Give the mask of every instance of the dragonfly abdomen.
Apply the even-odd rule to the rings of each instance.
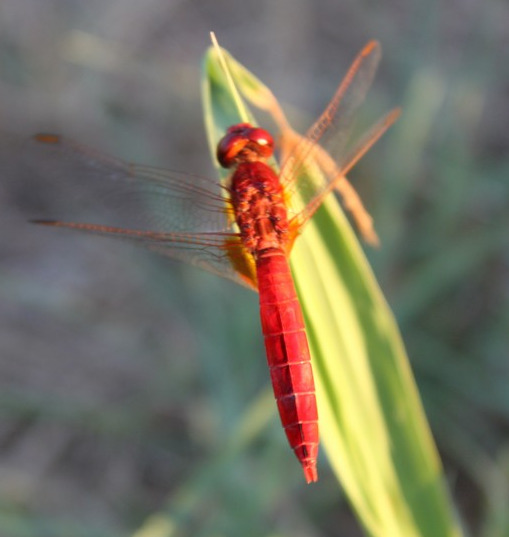
[[[318,419],[315,395],[315,390],[304,320],[293,282],[287,258],[282,250],[273,249],[262,252],[256,259],[260,304],[261,321],[271,378],[281,420],[289,442],[301,464],[308,482],[317,480],[316,460],[318,453]]]

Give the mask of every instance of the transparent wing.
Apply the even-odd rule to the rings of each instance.
[[[282,157],[283,164],[281,174],[281,179],[286,188],[292,188],[298,177],[300,193],[312,192],[307,198],[313,196],[317,189],[316,185],[306,185],[305,180],[299,173],[303,164],[311,155],[319,143],[321,148],[329,153],[334,159],[338,168],[341,168],[346,154],[346,146],[355,114],[362,103],[371,85],[381,56],[381,51],[379,43],[371,40],[362,50],[355,59],[325,110],[310,128],[303,139],[294,147],[285,147]]]
[[[364,100],[373,80],[381,55],[379,42],[371,41],[361,51],[355,59],[326,109],[308,131],[305,137],[301,137],[287,125],[279,123],[282,128],[282,159],[281,180],[292,201],[289,214],[302,226],[314,213],[321,203],[325,195],[335,188],[339,189],[355,218],[357,214],[369,218],[353,188],[343,177],[359,159],[380,137],[395,120],[399,114],[399,110],[393,110],[376,123],[353,149],[349,149],[349,138],[356,112]],[[308,172],[316,167],[320,170],[319,174]],[[360,222],[361,232],[364,225]]]
[[[328,152],[317,146],[312,150],[311,163],[306,161],[302,164],[299,173],[304,174],[304,180],[308,189],[304,194],[308,194],[307,204],[301,209],[295,212],[293,217],[294,225],[301,227],[310,219],[321,204],[324,198],[334,189],[341,195],[344,205],[351,215],[364,239],[375,247],[379,244],[378,238],[374,230],[372,218],[364,207],[360,198],[352,185],[347,180],[346,176],[355,165],[369,150],[398,118],[400,114],[400,109],[396,108],[385,115],[368,130],[350,151],[346,152],[340,168]],[[319,167],[320,174],[309,174],[305,172],[312,166]],[[320,182],[310,182],[316,178],[321,178]]]
[[[25,184],[29,185],[30,213],[36,223],[73,229],[133,241],[162,254],[191,263],[245,285],[253,285],[253,279],[245,265],[249,263],[233,225],[228,195],[220,184],[200,177],[151,167],[134,165],[101,154],[91,149],[55,135],[41,134],[21,144],[5,137],[0,141],[0,168],[8,176],[23,176]]]

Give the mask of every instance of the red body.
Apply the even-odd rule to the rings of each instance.
[[[274,392],[282,424],[290,445],[301,463],[307,483],[318,480],[316,465],[319,439],[318,418],[312,369],[303,316],[294,285],[286,253],[290,236],[284,193],[278,177],[270,167],[259,159],[267,155],[267,144],[263,144],[263,155],[258,154],[256,146],[258,140],[249,145],[251,132],[255,130],[257,137],[262,130],[240,125],[231,128],[219,145],[219,158],[221,163],[222,150],[230,150],[233,143],[239,145],[239,137],[243,136],[247,143],[236,156],[232,164],[237,166],[231,178],[230,196],[242,242],[255,261],[260,303],[260,313],[268,364]]]
[[[234,169],[227,187],[190,175],[184,175],[155,168],[130,164],[107,157],[58,136],[45,134],[36,136],[35,159],[56,178],[58,187],[67,186],[70,178],[100,197],[105,212],[102,224],[37,218],[34,222],[131,240],[170,257],[194,264],[259,291],[261,319],[270,374],[282,423],[289,441],[301,464],[308,482],[317,480],[318,425],[313,377],[303,318],[288,264],[288,256],[297,235],[332,191],[338,189],[365,239],[374,244],[377,240],[371,218],[345,176],[397,118],[400,110],[393,110],[379,120],[351,150],[347,151],[346,138],[355,112],[363,100],[370,85],[380,57],[380,45],[372,40],[360,52],[326,109],[309,130],[305,138],[298,137],[275,102],[268,109],[281,130],[282,168],[280,177],[263,161],[272,155],[274,142],[269,133],[245,123],[230,127],[217,146],[217,158],[222,167]],[[287,215],[287,201],[291,201],[296,191],[304,206]],[[307,173],[308,162],[322,171],[310,179]],[[80,202],[71,212],[83,213],[89,204]],[[73,205],[68,199],[64,212]],[[32,162],[24,156],[22,162]]]
[[[256,262],[259,287],[261,321],[271,379],[281,421],[289,442],[303,468],[307,482],[318,481],[316,466],[319,437],[315,389],[309,351],[302,312],[296,293],[286,256],[279,250],[270,250],[260,254]]]

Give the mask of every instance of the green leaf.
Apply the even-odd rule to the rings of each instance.
[[[334,196],[329,197],[297,240],[291,255],[291,266],[306,320],[319,406],[321,441],[332,469],[369,535],[384,537],[448,537],[461,535],[445,485],[440,461],[424,413],[395,320],[380,290],[359,244]],[[205,57],[202,88],[207,132],[214,161],[216,144],[227,126],[252,118],[250,113],[240,101],[222,66],[218,50],[210,48]],[[265,109],[267,101],[272,95],[267,87],[225,52],[225,56],[232,76],[241,93],[258,106]]]

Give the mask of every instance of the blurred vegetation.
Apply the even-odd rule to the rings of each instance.
[[[508,7],[505,2],[396,3],[348,5],[326,0],[270,1],[251,4],[152,1],[136,4],[115,0],[101,2],[5,0],[0,4],[0,120],[2,128],[26,134],[40,130],[56,130],[121,157],[212,176],[199,107],[199,67],[210,29],[216,30],[223,45],[283,98],[309,112],[309,122],[323,107],[356,51],[372,36],[381,40],[385,56],[359,123],[365,124],[396,103],[405,111],[398,123],[350,176],[375,218],[383,248],[367,252],[400,325],[461,518],[474,536],[496,537],[509,534],[508,382],[509,315],[508,310],[509,120]],[[0,536],[295,535],[361,535],[322,460],[320,485],[304,488],[298,465],[288,453],[268,390],[255,295],[205,274],[165,262],[121,244],[32,228],[12,201],[20,197],[31,202],[31,191],[0,185]]]

